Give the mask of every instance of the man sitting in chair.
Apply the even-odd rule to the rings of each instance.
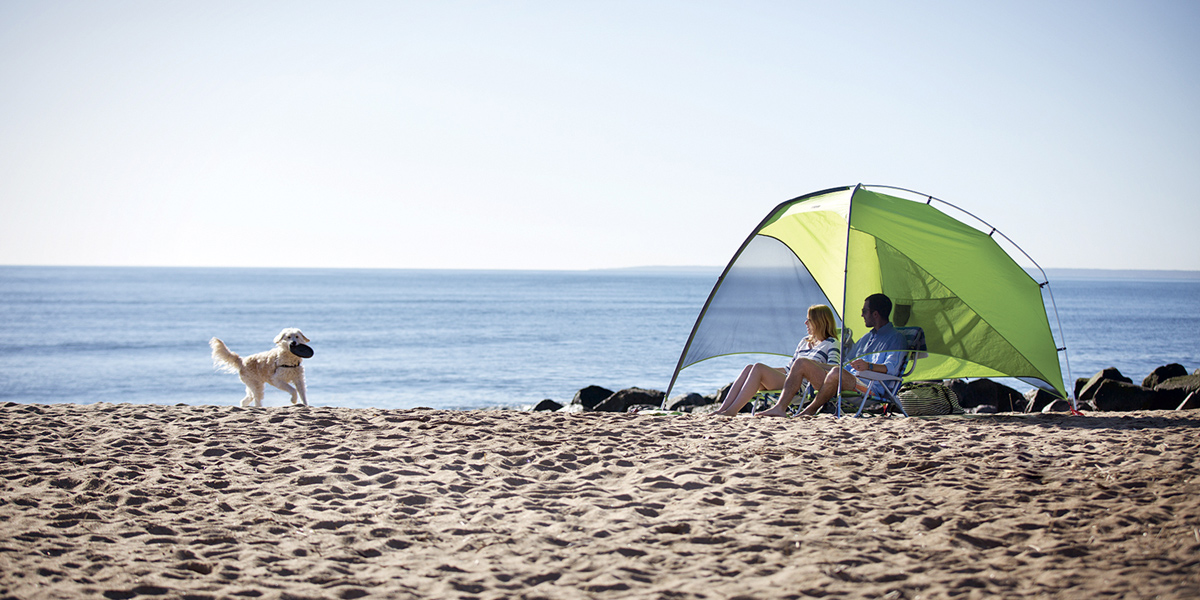
[[[856,342],[849,356],[863,356],[849,363],[848,368],[840,370],[831,365],[824,365],[810,361],[799,361],[791,368],[798,377],[788,377],[777,404],[768,410],[759,412],[759,416],[786,416],[787,409],[799,388],[800,381],[820,382],[816,398],[800,415],[813,415],[841,389],[865,391],[869,382],[860,380],[857,376],[860,372],[871,371],[898,376],[904,353],[896,351],[907,349],[907,341],[904,335],[896,330],[889,321],[893,303],[885,294],[877,293],[866,298],[862,311],[863,321],[870,331]]]

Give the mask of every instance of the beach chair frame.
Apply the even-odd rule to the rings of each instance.
[[[894,404],[905,416],[909,416],[897,396],[905,377],[910,376],[918,359],[928,357],[924,331],[921,327],[912,326],[895,328],[905,336],[907,343],[906,348],[898,351],[904,353],[898,375],[893,375],[868,371],[857,374],[859,380],[866,380],[866,390],[860,393],[862,399],[854,416],[860,417],[868,401],[873,399],[880,402]],[[856,392],[843,392],[839,394],[837,409],[840,417],[842,397],[855,397]]]

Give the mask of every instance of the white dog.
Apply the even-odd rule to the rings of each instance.
[[[290,328],[282,330],[274,341],[277,347],[271,350],[252,355],[244,359],[229,350],[221,340],[215,337],[209,340],[216,369],[237,374],[246,386],[247,394],[241,401],[241,406],[248,406],[253,402],[255,406],[261,407],[264,393],[264,384],[268,383],[290,394],[292,404],[300,403],[307,406],[306,391],[302,359],[313,357],[313,350],[305,344],[310,341],[299,329]]]

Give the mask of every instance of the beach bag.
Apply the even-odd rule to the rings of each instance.
[[[960,407],[957,395],[949,387],[937,382],[919,382],[904,386],[897,396],[906,413],[911,416],[930,416],[956,414],[963,414],[964,410]]]

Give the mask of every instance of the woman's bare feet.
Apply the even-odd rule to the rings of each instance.
[[[769,409],[755,413],[755,416],[786,417],[787,417],[786,411],[786,407],[775,406]]]

